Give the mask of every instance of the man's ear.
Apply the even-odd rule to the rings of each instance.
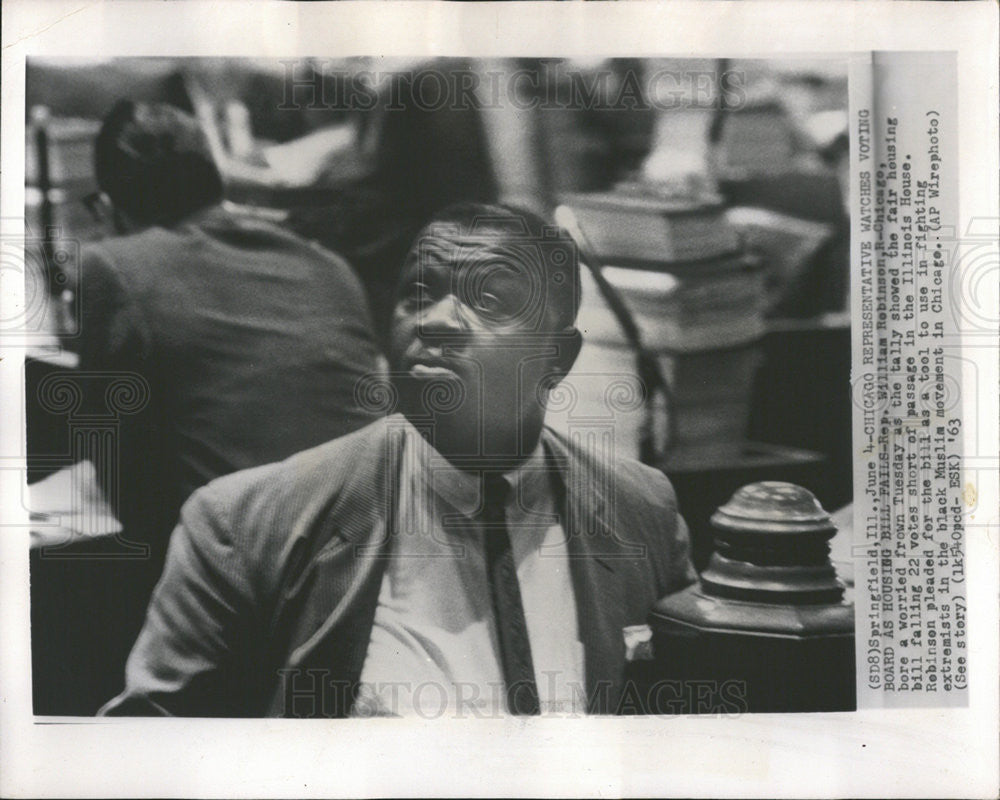
[[[559,351],[555,357],[555,366],[561,377],[569,373],[575,362],[582,346],[582,336],[580,332],[573,324],[563,329],[558,340]]]

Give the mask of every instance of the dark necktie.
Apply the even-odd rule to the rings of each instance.
[[[481,519],[484,524],[486,565],[500,649],[500,654],[505,684],[508,712],[517,715],[535,715],[541,712],[527,628],[504,509],[510,486],[500,473],[484,473],[484,506]]]

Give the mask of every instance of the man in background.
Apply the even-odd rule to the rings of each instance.
[[[79,354],[82,373],[133,372],[148,386],[148,404],[139,414],[119,416],[117,471],[98,465],[106,490],[124,527],[123,538],[151,548],[143,566],[123,564],[122,570],[145,570],[145,595],[123,599],[121,624],[132,641],[164,556],[167,539],[182,504],[191,492],[219,475],[274,461],[366,425],[376,414],[355,401],[357,380],[377,368],[379,356],[363,291],[351,268],[337,256],[265,220],[229,211],[222,204],[224,186],[196,120],[170,105],[122,102],[107,115],[95,145],[96,180],[112,205],[117,236],[83,247],[80,266],[81,317],[78,337],[66,343]],[[104,396],[86,398],[99,411]]]

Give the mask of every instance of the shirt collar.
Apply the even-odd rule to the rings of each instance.
[[[407,421],[407,458],[419,482],[457,511],[470,517],[480,509],[481,477],[475,472],[464,471],[457,468],[429,444],[423,436]],[[548,490],[551,479],[547,469],[544,447],[540,439],[528,458],[515,469],[503,474],[511,487],[506,507],[516,513],[539,509],[550,494]]]

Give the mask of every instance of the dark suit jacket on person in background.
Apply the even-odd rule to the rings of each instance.
[[[170,228],[154,226],[134,235],[106,239],[84,248],[81,257],[82,320],[79,340],[68,345],[79,350],[81,371],[133,371],[149,384],[149,404],[141,414],[121,416],[118,510],[127,538],[149,543],[162,554],[182,503],[193,490],[221,475],[278,460],[369,424],[376,414],[358,406],[353,388],[360,377],[376,369],[379,357],[361,284],[343,259],[269,222],[213,206],[196,212]]]
[[[172,538],[167,563],[127,666],[125,691],[101,710],[106,715],[252,716],[348,716],[365,657],[393,532],[403,435],[401,415],[392,415],[354,433],[275,464],[221,478],[195,493],[186,505]],[[546,428],[541,438],[553,470],[568,547],[582,643],[589,710],[595,713],[614,713],[621,697],[626,662],[623,627],[643,623],[654,601],[695,581],[685,525],[677,510],[672,489],[663,474],[632,461],[608,463]]]

